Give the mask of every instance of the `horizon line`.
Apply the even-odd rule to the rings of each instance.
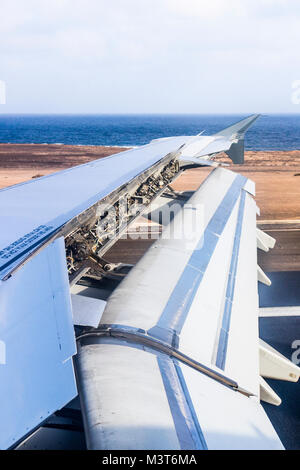
[[[157,116],[232,116],[251,115],[255,113],[248,111],[250,112],[215,112],[217,113],[209,112],[205,112],[201,113],[195,112],[130,112],[112,112],[114,113],[106,112],[101,113],[91,112],[14,112],[0,113],[0,117],[3,116],[152,116],[150,115]],[[254,114],[261,114],[261,117],[268,116],[277,116],[281,115],[292,116],[300,115],[300,111],[298,112],[258,112]]]

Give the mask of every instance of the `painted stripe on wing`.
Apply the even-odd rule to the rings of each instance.
[[[200,425],[184,378],[179,364],[175,364],[174,361],[169,358],[164,358],[158,357],[157,360],[167,396],[174,423],[181,450],[207,450],[207,445]]]
[[[246,195],[245,191],[242,191],[238,215],[235,235],[233,248],[230,267],[227,284],[225,303],[219,336],[219,340],[216,361],[216,366],[223,370],[225,369],[226,358],[228,343],[233,301],[236,279],[238,260],[243,219],[245,207],[245,199]]]
[[[240,195],[240,193],[247,180],[244,176],[238,174],[208,224],[177,283],[156,325],[149,330],[147,334],[160,339],[174,347],[178,347],[180,333],[186,320],[187,316],[211,258],[217,245],[219,238],[223,231]]]

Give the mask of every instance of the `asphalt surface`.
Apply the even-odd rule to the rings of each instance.
[[[278,407],[267,404],[263,405],[285,448],[291,450],[300,449],[300,405],[299,401],[300,393],[300,382],[296,383],[287,382],[272,380],[266,380],[269,384],[282,399],[282,404]],[[298,340],[300,345],[300,316],[292,317],[268,317],[260,318],[259,325],[261,338],[286,357],[291,360],[293,355],[297,350],[292,347],[293,343]],[[260,307],[291,306],[300,306],[300,272],[277,272],[268,274],[272,281],[272,287],[267,287],[261,284],[259,285],[260,301]],[[300,351],[298,356],[300,361]]]

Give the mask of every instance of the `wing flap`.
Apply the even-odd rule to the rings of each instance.
[[[253,199],[246,192],[244,195],[244,203],[243,214],[240,213],[232,253],[232,258],[234,265],[231,272],[234,276],[232,284],[230,279],[228,302],[229,306],[229,310],[224,308],[224,321],[228,317],[227,326],[229,322],[228,335],[227,354],[225,355],[222,369],[228,374],[240,382],[246,388],[251,390],[255,395],[259,396],[258,369],[259,371],[258,340],[259,331],[258,328],[258,293],[256,269],[257,261],[256,232],[256,205]]]
[[[77,366],[87,433],[91,448],[118,449],[131,448],[127,436],[136,448],[213,449],[280,449],[282,445],[259,402],[260,384],[258,350],[258,309],[257,274],[256,205],[248,191],[249,183],[247,179],[222,168],[214,170],[143,257],[109,298],[98,330],[82,336]],[[145,359],[144,355],[152,355],[152,360]],[[155,439],[162,435],[160,443]],[[144,424],[138,420],[142,415]],[[153,374],[153,385],[150,379]]]
[[[89,449],[114,450],[207,450],[284,449],[264,411],[256,398],[250,399],[221,385],[190,368],[151,349],[127,343],[111,338],[90,338],[87,343],[83,342],[79,349],[76,359],[82,407],[84,418],[87,443]],[[93,381],[88,380],[93,376]]]
[[[235,352],[241,345],[239,332],[245,321],[251,325],[251,334],[244,339],[244,346],[249,352],[244,364],[234,367],[234,380],[241,379],[241,386],[247,388],[251,383],[250,391],[258,395],[258,375],[253,381],[253,373],[243,373],[249,369],[258,371],[258,319],[256,259],[256,206],[250,195],[243,189],[247,183],[247,179],[227,170],[219,168],[212,173],[164,231],[160,240],[155,243],[111,296],[100,323],[128,326],[146,331],[151,336],[180,349],[185,354],[197,361],[220,369],[225,370],[225,362],[232,374],[231,366],[235,359]],[[226,360],[228,343],[230,359]],[[229,341],[230,335],[234,331],[233,339]],[[237,281],[239,288],[234,288]]]

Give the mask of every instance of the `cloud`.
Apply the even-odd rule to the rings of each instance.
[[[215,0],[211,0],[207,2],[202,2],[198,0],[166,0],[167,5],[170,10],[178,14],[188,16],[197,16],[207,20],[215,21],[219,19],[226,20],[230,17],[235,17],[246,18],[267,16],[269,17],[281,15],[293,16],[295,14],[295,10],[300,11],[299,0]]]
[[[274,110],[290,110],[290,103],[286,101],[286,91],[292,81],[298,79],[300,31],[300,2],[296,0],[213,0],[206,2],[194,0],[109,0],[28,0],[1,0],[0,46],[1,61],[0,78],[6,81],[8,90],[6,111],[74,111],[131,112],[179,111],[189,112],[214,110],[231,112],[245,109],[252,106],[270,106],[270,90],[275,93]],[[203,94],[201,108],[195,98]],[[231,96],[231,109],[227,109],[230,101],[226,94]],[[239,103],[234,100],[239,95]]]
[[[207,2],[202,2],[198,0],[185,0],[184,2],[181,0],[167,0],[167,7],[172,11],[180,15],[189,16],[195,17],[195,15],[203,19],[215,20],[219,18],[226,18],[234,13],[234,16],[239,15],[244,15],[247,9],[247,0],[242,1],[238,0],[211,0]]]

